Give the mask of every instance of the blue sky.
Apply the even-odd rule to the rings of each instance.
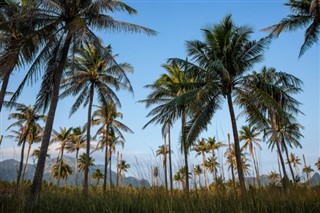
[[[284,1],[267,0],[263,1],[217,1],[213,0],[203,1],[156,1],[150,0],[146,1],[124,1],[137,10],[139,15],[129,16],[125,14],[114,14],[115,19],[121,20],[149,27],[157,31],[159,35],[154,37],[138,34],[103,32],[98,33],[105,45],[112,43],[113,52],[119,54],[118,61],[131,63],[135,69],[135,73],[129,76],[135,92],[134,96],[124,92],[118,92],[122,105],[121,111],[124,115],[123,121],[136,133],[132,135],[126,134],[126,144],[123,150],[119,149],[123,153],[123,157],[133,164],[135,157],[149,165],[155,158],[152,152],[163,143],[159,126],[152,125],[145,130],[141,128],[149,119],[145,117],[149,110],[137,101],[145,98],[150,91],[142,87],[151,83],[165,71],[161,66],[170,57],[186,58],[185,45],[185,40],[202,39],[202,34],[200,29],[218,22],[228,14],[232,14],[233,21],[238,25],[247,25],[253,28],[255,32],[252,36],[253,39],[259,39],[267,35],[261,29],[278,22],[290,12],[287,7],[283,6]],[[301,109],[306,115],[298,117],[298,121],[305,127],[303,131],[304,137],[301,141],[303,150],[292,150],[302,158],[302,154],[306,155],[307,162],[313,166],[316,159],[320,157],[319,114],[319,44],[315,45],[300,58],[298,58],[299,49],[303,41],[303,29],[292,33],[284,33],[277,39],[273,40],[265,55],[265,60],[261,63],[256,65],[253,70],[259,71],[263,66],[274,67],[278,70],[290,73],[300,78],[304,83],[303,88],[304,92],[295,97],[302,103]],[[69,111],[74,99],[70,98],[59,101],[54,128],[83,125],[86,121],[86,109],[81,109],[69,119]],[[212,125],[200,137],[216,136],[220,140],[226,142],[226,134],[232,132],[227,106],[226,103],[223,108],[217,112],[212,121]],[[277,170],[276,153],[267,149],[267,145],[263,144],[263,149],[260,153],[260,157],[262,173],[267,173],[271,170]],[[12,152],[15,143],[5,138],[0,151],[0,160],[13,157],[18,158],[19,152],[17,148]],[[178,151],[178,136],[180,128],[179,120],[174,126],[172,138],[174,155],[174,159],[180,162],[181,158]],[[38,88],[36,86],[32,88],[27,88],[19,101],[33,105]],[[8,134],[7,127],[12,121],[7,120],[9,112],[4,110],[1,114],[1,120],[0,133],[4,135]],[[21,71],[15,73],[9,86],[12,92],[25,72]],[[102,153],[95,153],[96,162],[102,162]],[[238,118],[238,129],[244,124],[244,118]],[[191,155],[191,164],[201,161]],[[221,150],[220,157],[224,156]]]

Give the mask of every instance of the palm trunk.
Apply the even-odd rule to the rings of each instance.
[[[188,173],[189,175],[188,162],[188,147],[185,135],[186,117],[185,107],[184,109],[183,107],[182,112],[182,125],[181,130],[182,138],[182,142],[184,154],[185,168],[185,186],[185,190],[188,191],[189,191],[189,178]]]
[[[19,188],[20,184],[22,170],[23,168],[23,166],[24,152],[26,139],[25,141],[24,139],[22,143],[21,154],[19,168],[18,172],[17,181],[17,188]]]
[[[117,162],[116,166],[117,164],[116,169],[116,185],[118,188],[119,182],[118,172],[119,158],[119,152],[117,152]]]
[[[88,192],[89,180],[89,173],[90,155],[90,141],[91,137],[90,133],[91,125],[91,115],[92,107],[94,92],[94,84],[91,84],[90,87],[90,92],[88,109],[87,122],[87,138],[86,155],[87,155],[85,168],[84,173],[83,191],[86,196],[87,196]]]
[[[295,182],[295,177],[291,163],[289,159],[289,155],[287,147],[284,140],[282,138],[282,144],[284,148],[287,160],[291,174],[293,182],[294,180]]]
[[[58,179],[58,185],[57,183],[58,187],[60,186],[61,172],[63,161],[64,148],[64,144],[63,144],[61,148],[61,155],[59,168]],[[63,143],[65,142],[61,142]]]
[[[104,174],[103,190],[105,192],[106,192],[107,180],[107,174],[108,158],[108,142],[107,144],[108,140],[108,126],[106,126],[106,134],[105,138],[106,142],[105,147],[105,155],[104,170],[105,176]]]
[[[207,181],[206,168],[205,163],[206,161],[204,152],[202,150],[202,157],[203,163],[202,161],[203,168],[203,172],[205,184],[205,188],[209,187],[208,186]]]
[[[0,94],[0,112],[1,112],[4,101],[5,94],[6,92],[10,77],[10,75],[13,69],[12,68],[11,72],[7,72],[4,76],[4,77],[2,81],[1,89]]]
[[[26,158],[26,162],[24,168],[21,179],[21,182],[25,181],[24,180],[24,178],[26,170],[28,163],[28,161],[30,153],[31,148],[31,144],[29,143],[27,154]]]
[[[76,157],[75,168],[76,166],[75,171],[75,175],[76,187],[78,187],[78,154],[79,150],[77,148],[76,153]]]
[[[109,172],[110,184],[111,188],[113,186],[112,179],[112,167],[111,169],[112,163],[112,158],[111,160],[112,150],[110,146],[109,149]]]
[[[227,96],[229,109],[231,120],[233,132],[235,148],[235,155],[237,164],[237,168],[239,180],[241,191],[243,194],[246,190],[245,185],[244,176],[241,159],[241,152],[239,140],[237,127],[233,105],[232,100],[231,93],[228,93]]]
[[[44,131],[40,151],[40,153],[33,181],[31,188],[31,192],[29,200],[29,206],[34,207],[39,204],[39,200],[43,175],[48,148],[54,120],[56,110],[59,98],[60,84],[63,72],[66,62],[71,42],[71,39],[68,35],[62,50],[62,54],[58,64],[54,71],[53,78],[54,82],[50,106]]]
[[[167,164],[166,160],[167,156],[167,152],[166,147],[167,147],[166,140],[166,135],[164,138],[164,157],[163,162],[164,170],[165,180],[165,184],[166,190],[168,190],[168,186],[167,173]]]
[[[257,160],[256,162],[255,153],[253,149],[252,152],[253,153],[251,153],[253,161],[255,172],[258,184],[259,189],[261,186],[260,176],[259,173],[257,165]]]
[[[233,164],[233,160],[231,160],[231,164],[230,167],[231,165],[231,169],[232,179],[233,187],[235,190],[235,177]],[[231,151],[230,136],[229,132],[227,135],[228,139],[229,150]]]
[[[169,156],[169,168],[170,184],[170,189],[172,193],[173,187],[173,179],[172,175],[173,177],[172,170],[172,165],[171,150],[171,141],[170,128],[170,124],[168,124],[168,140]]]

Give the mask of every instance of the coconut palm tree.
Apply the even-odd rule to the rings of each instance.
[[[64,127],[65,128],[61,128],[60,126],[60,132],[58,132],[55,130],[53,130],[52,136],[51,143],[55,143],[59,142],[60,144],[58,148],[55,150],[59,150],[60,156],[58,154],[57,161],[57,162],[59,161],[61,165],[61,167],[62,169],[64,151],[66,145],[68,141],[70,141],[71,134],[72,128],[73,127],[68,128],[68,129]],[[60,184],[60,179],[58,176],[58,187]],[[58,175],[62,173],[60,172],[56,173],[58,174]]]
[[[121,177],[121,181],[123,185],[124,183],[124,176],[126,172],[127,174],[129,167],[130,169],[130,164],[127,164],[125,160],[121,160],[119,164],[117,165],[120,177]]]
[[[189,105],[183,95],[194,85],[193,80],[185,75],[185,71],[186,67],[184,65],[180,66],[173,64],[165,64],[163,66],[167,73],[161,75],[153,84],[148,85],[144,86],[152,90],[145,100],[141,100],[140,102],[145,103],[147,108],[153,105],[158,105],[150,111],[147,117],[152,117],[150,121],[143,127],[143,129],[152,123],[164,125],[162,129],[166,128],[166,125],[170,125],[179,118],[181,118],[181,151],[184,155],[185,166],[188,174],[188,155],[190,144],[187,140],[186,135],[187,118],[189,111]],[[185,176],[186,180],[185,181],[186,190],[189,190],[189,183],[188,176]],[[191,101],[191,97],[188,100],[189,104]]]
[[[215,151],[218,151],[221,147],[225,147],[227,145],[222,142],[218,142],[215,138],[216,137],[210,137],[207,139],[207,143],[208,149],[212,150],[211,151],[212,157],[212,159],[216,159]],[[214,170],[213,172],[215,177],[215,181],[217,182],[217,179],[218,175],[217,170]]]
[[[82,149],[86,148],[86,136],[84,135],[85,133],[85,128],[77,127],[76,128],[72,128],[72,132],[68,140],[65,145],[65,148],[69,154],[69,152],[74,152],[76,153],[75,160],[75,176],[76,186],[78,186],[78,158],[79,150]]]
[[[311,173],[315,171],[314,170],[310,165],[308,167],[307,165],[303,168],[303,172],[306,173],[309,185],[310,183],[311,185]]]
[[[242,126],[240,132],[240,138],[239,136],[240,141],[244,141],[244,143],[242,147],[240,148],[243,150],[248,149],[251,156],[253,160],[253,163],[258,184],[259,188],[261,186],[260,179],[258,164],[255,151],[254,146],[257,146],[260,150],[262,149],[259,143],[262,140],[258,138],[260,131],[257,131],[257,127],[249,125],[247,126]]]
[[[86,153],[84,153],[80,155],[78,161],[78,168],[80,172],[84,172],[86,167],[87,157]],[[89,171],[91,166],[92,167],[95,166],[94,161],[95,160],[91,157],[89,157]]]
[[[113,147],[113,142],[120,143],[120,141],[125,142],[124,137],[122,131],[130,133],[134,133],[131,129],[120,121],[119,122],[119,118],[123,119],[123,114],[117,111],[115,104],[109,101],[106,105],[97,106],[99,107],[93,114],[92,125],[101,125],[96,134],[102,134],[101,140],[99,141],[98,146],[101,149],[105,148],[105,174],[103,186],[103,190],[106,191],[107,177],[107,166],[110,158],[110,183],[112,182],[111,173],[111,157],[112,151],[115,152],[115,149],[111,150],[109,147]],[[120,137],[116,137],[116,141],[113,135],[108,135],[111,133],[115,133]],[[108,148],[110,149],[108,153]]]
[[[296,171],[296,177],[297,177],[301,176],[299,174],[299,170],[298,165],[301,165],[300,159],[301,161],[301,159],[293,153],[290,153],[290,156],[287,162],[287,164],[292,164],[294,167]]]
[[[89,42],[102,49],[99,38],[93,33],[93,29],[117,31],[126,31],[140,33],[146,33],[149,35],[156,35],[155,31],[149,29],[141,26],[115,20],[109,14],[115,12],[124,12],[133,15],[138,12],[128,5],[118,0],[112,1],[100,1],[96,0],[92,1],[64,0],[45,0],[39,2],[37,17],[41,20],[43,25],[38,30],[45,29],[50,32],[42,51],[46,53],[44,60],[38,60],[31,68],[24,79],[23,83],[27,83],[27,80],[36,75],[37,68],[41,67],[45,70],[43,76],[37,103],[47,109],[48,107],[48,117],[45,128],[38,162],[31,190],[31,195],[28,203],[32,206],[38,203],[45,163],[45,160],[49,144],[54,118],[59,97],[60,85],[61,79],[67,63],[68,56],[71,50],[76,50],[84,41]],[[88,168],[86,170],[84,190],[86,195],[88,188]],[[36,17],[23,17],[23,21],[28,22]],[[87,146],[89,147],[89,141]]]
[[[52,168],[51,173],[53,177],[59,181],[60,179],[61,178],[65,180],[66,181],[69,175],[71,175],[73,171],[72,170],[71,166],[67,163],[63,162],[64,163],[59,162],[63,160],[59,159],[56,163]]]
[[[203,171],[200,165],[195,165],[193,169],[193,172],[195,176],[198,176],[199,187],[201,188],[201,174],[203,174]]]
[[[320,158],[318,158],[318,160],[315,164],[316,167],[319,172],[320,170]]]
[[[126,72],[133,72],[132,66],[126,63],[118,64],[112,55],[111,46],[107,46],[103,51],[92,44],[86,43],[84,49],[76,49],[76,56],[71,56],[72,64],[69,70],[65,74],[61,87],[64,90],[60,97],[66,97],[70,95],[77,96],[77,98],[71,109],[71,114],[77,111],[81,105],[88,106],[87,127],[87,148],[86,152],[89,157],[90,153],[90,136],[91,138],[90,129],[91,131],[92,109],[95,93],[99,102],[104,105],[110,100],[119,106],[121,105],[119,100],[114,91],[114,90],[124,89],[133,92],[129,79],[127,77]],[[87,184],[88,169],[86,169],[83,185],[84,191],[87,187],[88,183]]]
[[[206,169],[213,174],[213,178],[217,184],[217,178],[218,180],[217,174],[217,170],[220,165],[217,159],[217,157],[210,157],[206,160],[205,165]]]
[[[40,148],[36,148],[38,149],[34,149],[31,155],[32,158],[33,156],[34,167],[36,165],[35,162],[39,157],[40,153]],[[50,158],[50,156],[51,155],[47,154],[47,158]]]
[[[203,137],[201,140],[197,140],[197,143],[193,145],[193,149],[192,150],[196,152],[196,158],[199,155],[203,156],[202,157],[202,163],[203,171],[205,186],[207,189],[208,185],[208,178],[206,172],[207,169],[206,164],[206,158],[205,153],[207,153],[209,152],[209,148],[207,144],[205,139]]]
[[[184,168],[180,168],[178,172],[174,175],[173,180],[177,182],[178,184],[181,183],[183,190],[185,187],[185,179],[186,181],[185,174],[185,170]]]
[[[307,50],[313,45],[317,44],[319,39],[319,35],[320,21],[319,23],[320,15],[320,0],[289,0],[284,5],[290,8],[291,14],[287,15],[288,16],[284,18],[278,23],[262,30],[270,32],[274,35],[278,37],[282,32],[287,31],[295,31],[301,28],[306,28],[304,38],[304,42],[300,49],[299,57],[301,57],[305,52]]]
[[[241,87],[243,77],[248,70],[252,68],[255,63],[260,62],[263,58],[263,52],[270,42],[270,38],[264,38],[257,41],[251,40],[250,36],[254,31],[246,26],[236,26],[232,20],[231,15],[227,15],[221,22],[203,30],[204,37],[204,41],[194,40],[186,42],[188,56],[197,64],[188,63],[191,74],[201,85],[201,89],[198,89],[196,98],[201,100],[203,104],[202,109],[188,134],[188,138],[192,141],[202,130],[206,128],[214,113],[221,104],[220,100],[226,97],[228,105],[231,121],[235,146],[235,150],[239,180],[242,192],[245,192],[245,187],[244,176],[241,165],[241,152],[238,133],[236,118],[234,107],[233,97],[237,94],[237,89]],[[185,64],[185,60],[173,58],[169,60],[176,63]]]
[[[97,182],[96,186],[99,186],[99,184],[100,178],[101,180],[104,176],[104,175],[101,171],[100,169],[96,169],[92,175],[92,178],[97,180]]]
[[[25,144],[27,140],[28,134],[32,133],[32,128],[36,126],[40,127],[38,123],[38,122],[42,120],[42,122],[46,118],[44,115],[38,114],[38,110],[35,107],[31,106],[27,106],[22,104],[16,108],[17,112],[12,113],[9,115],[9,119],[13,119],[17,120],[17,121],[11,124],[8,128],[9,129],[15,127],[16,127],[20,128],[19,132],[15,132],[19,134],[19,135],[17,139],[18,145],[22,145],[21,152],[21,157],[20,164],[18,172],[17,181],[17,187],[19,186],[23,167],[24,153]]]
[[[279,174],[274,171],[272,171],[268,174],[268,178],[271,180],[271,184],[276,185],[281,179]]]
[[[156,149],[156,156],[162,155],[163,156],[162,159],[164,160],[162,160],[164,171],[165,181],[165,185],[166,189],[168,189],[167,172],[167,155],[169,154],[169,150],[167,145],[161,145],[157,151]]]

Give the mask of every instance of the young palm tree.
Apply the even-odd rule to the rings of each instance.
[[[60,84],[70,50],[74,50],[80,46],[84,41],[88,41],[96,46],[103,49],[97,36],[93,33],[93,29],[117,31],[141,32],[150,35],[156,35],[155,31],[149,29],[144,27],[120,21],[114,20],[109,14],[113,12],[125,12],[132,15],[138,12],[126,4],[118,0],[110,1],[100,1],[96,0],[92,1],[84,0],[85,1],[71,0],[45,0],[39,2],[37,17],[41,20],[43,25],[37,30],[45,29],[50,32],[42,51],[46,53],[44,59],[36,61],[31,68],[23,81],[25,84],[30,77],[35,77],[37,68],[41,67],[45,69],[37,103],[45,108],[49,107],[48,117],[44,131],[44,134],[40,151],[40,155],[31,189],[31,195],[29,201],[30,206],[34,206],[38,204],[46,157],[59,96]],[[84,189],[86,194],[88,188],[88,171],[86,171]],[[28,22],[36,17],[23,17],[23,21]]]
[[[86,168],[87,158],[87,157],[86,153],[84,153],[80,155],[78,161],[78,168],[80,172],[84,172]],[[95,166],[94,161],[95,160],[91,157],[89,157],[89,171],[91,166],[92,167]]]
[[[240,138],[239,136],[240,141],[244,141],[244,143],[242,147],[241,148],[242,150],[247,149],[248,149],[251,156],[253,160],[253,163],[258,184],[259,188],[261,186],[260,179],[258,164],[255,151],[254,146],[257,146],[261,151],[261,147],[259,143],[257,143],[261,141],[262,140],[256,137],[258,137],[260,133],[255,126],[254,126],[248,125],[250,126],[242,126],[240,132]]]
[[[36,165],[35,162],[39,157],[40,155],[40,148],[35,149],[32,153],[31,156],[32,158],[33,156],[34,167]],[[47,154],[47,158],[50,158],[50,156],[51,155]]]
[[[59,160],[60,164],[60,168],[62,168],[63,160],[64,150],[67,142],[70,141],[71,134],[72,128],[70,127],[69,129],[63,128],[60,127],[60,132],[58,132],[54,130],[53,131],[51,143],[59,142],[60,144],[58,148],[55,150],[59,150],[60,156],[58,154],[57,161],[58,162]],[[60,179],[58,176],[58,186],[60,186]],[[59,175],[62,173],[60,172],[56,173]]]
[[[166,69],[167,73],[162,75],[152,84],[144,86],[147,88],[152,89],[152,91],[147,97],[147,99],[139,101],[146,104],[146,107],[150,107],[152,105],[158,105],[148,113],[147,118],[152,116],[151,120],[142,128],[146,128],[150,123],[162,124],[165,129],[166,125],[170,125],[179,118],[181,118],[181,151],[184,155],[185,166],[188,174],[188,155],[190,144],[187,140],[186,136],[187,116],[190,110],[188,104],[187,104],[183,95],[188,91],[193,84],[193,80],[185,75],[185,66],[179,66],[175,64],[166,64],[162,66]],[[189,190],[189,183],[188,176],[185,176],[186,180],[185,181],[186,190]],[[189,103],[191,100],[189,97]]]
[[[167,155],[169,154],[169,150],[167,145],[161,145],[157,151],[156,149],[156,156],[162,155],[163,160],[162,160],[164,172],[165,180],[165,185],[166,189],[168,189],[167,172]]]
[[[73,171],[72,170],[71,166],[67,163],[63,162],[61,163],[62,160],[58,159],[60,160],[56,162],[56,163],[52,168],[51,173],[54,178],[60,180],[60,178],[64,179],[66,181],[69,175],[71,175]]]
[[[306,166],[303,168],[303,172],[306,173],[309,185],[310,183],[311,185],[311,173],[315,171],[314,170],[310,165],[308,166]]]
[[[276,185],[281,179],[279,174],[274,171],[272,171],[268,174],[268,178],[271,180],[271,184]]]
[[[99,186],[99,184],[100,178],[101,180],[104,176],[104,175],[101,171],[100,169],[96,169],[92,175],[92,178],[97,180],[97,182],[96,186]]]
[[[75,160],[75,176],[76,186],[78,186],[78,158],[79,150],[82,149],[86,148],[86,138],[84,134],[85,134],[85,128],[77,127],[72,129],[72,133],[69,138],[65,145],[65,150],[66,148],[67,152],[74,152],[76,153]]]
[[[216,159],[215,151],[218,151],[221,147],[225,147],[227,145],[221,142],[217,142],[215,138],[216,137],[209,137],[207,140],[207,145],[210,150],[211,150],[212,158],[212,159]],[[215,181],[217,182],[218,173],[216,172],[219,170],[214,170],[213,172],[215,177]]]
[[[270,31],[273,35],[278,36],[284,31],[295,31],[301,28],[306,28],[305,33],[304,43],[302,45],[300,49],[299,57],[303,55],[312,45],[316,45],[319,39],[319,35],[320,21],[319,23],[320,15],[320,0],[289,0],[285,5],[291,10],[291,14],[287,15],[287,17],[283,18],[279,23],[263,29],[265,31]]]
[[[91,138],[90,129],[91,131],[92,110],[94,94],[96,94],[100,103],[104,105],[108,103],[109,100],[120,106],[120,101],[113,90],[125,89],[131,92],[133,92],[130,82],[126,75],[126,72],[132,72],[132,67],[127,63],[119,64],[115,61],[114,56],[110,57],[112,55],[111,46],[106,47],[103,51],[97,47],[93,46],[93,44],[86,43],[84,49],[77,49],[75,57],[71,59],[73,63],[70,68],[66,73],[61,86],[64,91],[61,95],[62,98],[70,95],[77,96],[77,98],[71,109],[71,114],[78,110],[81,105],[88,106],[87,127],[87,148],[86,152],[89,157],[90,153],[90,136]],[[88,169],[86,169],[84,174],[83,189],[86,190],[88,186]]]
[[[235,145],[235,151],[239,180],[242,192],[245,192],[245,187],[244,176],[241,165],[241,152],[235,113],[234,108],[233,96],[237,94],[236,92],[237,88],[241,88],[242,79],[245,74],[255,63],[260,62],[263,58],[263,52],[270,42],[269,38],[260,39],[259,41],[251,40],[250,36],[254,31],[250,28],[246,26],[237,27],[231,19],[231,15],[227,15],[220,23],[207,28],[203,30],[204,37],[204,41],[195,40],[191,41],[187,41],[187,53],[197,64],[188,63],[192,76],[201,84],[201,89],[198,89],[196,98],[201,99],[203,104],[202,109],[193,125],[188,135],[189,141],[195,138],[207,125],[220,104],[219,100],[223,98],[227,99],[233,132],[233,136]],[[176,63],[185,64],[186,60],[176,59],[169,59]]]
[[[205,188],[209,187],[208,186],[208,178],[206,173],[207,169],[206,164],[206,158],[205,153],[207,153],[209,152],[209,148],[207,144],[205,139],[203,137],[202,139],[197,141],[197,143],[192,146],[194,146],[193,149],[196,153],[196,158],[199,155],[203,156],[202,157],[202,164],[204,179],[205,184]]]
[[[315,164],[316,167],[319,172],[320,170],[320,158],[318,158],[318,160]]]
[[[110,149],[113,145],[112,141],[117,143],[121,141],[120,138],[124,141],[124,137],[121,131],[132,133],[134,132],[131,129],[120,121],[119,122],[118,118],[123,118],[123,114],[117,111],[115,104],[109,101],[106,105],[98,106],[98,108],[93,114],[92,125],[101,125],[96,134],[102,134],[101,140],[99,141],[98,146],[100,148],[105,148],[105,174],[103,186],[103,191],[106,191],[107,179],[107,166],[110,158],[110,184],[111,182],[111,155],[112,151],[115,152],[115,149],[113,150]],[[118,136],[115,141],[114,141],[114,137],[109,135],[109,133],[117,133]],[[108,153],[108,148],[109,148],[109,152]]]
[[[296,176],[294,177],[298,177],[300,176],[299,171],[298,165],[301,165],[300,159],[301,161],[301,159],[293,153],[290,153],[290,156],[287,162],[287,164],[292,164],[294,167],[296,171]]]
[[[195,165],[193,169],[193,172],[195,176],[198,176],[199,187],[201,188],[201,174],[203,174],[203,171],[200,165]]]
[[[181,183],[183,190],[185,187],[185,179],[186,181],[185,174],[185,170],[184,168],[180,168],[178,172],[174,175],[173,180],[177,182],[178,184]]]
[[[38,114],[38,110],[35,108],[31,106],[29,106],[21,105],[17,107],[17,112],[12,113],[9,115],[9,119],[13,119],[18,120],[11,125],[7,128],[19,127],[20,129],[18,140],[18,145],[22,145],[21,154],[20,166],[19,167],[17,179],[17,186],[19,186],[21,178],[24,156],[24,150],[28,135],[29,134],[31,133],[33,127],[36,126],[40,127],[38,123],[39,121],[44,120],[45,120],[45,116],[40,114]]]
[[[217,171],[219,166],[220,166],[219,162],[218,162],[216,157],[210,157],[206,160],[205,165],[206,169],[213,174],[213,178],[217,184],[218,180],[217,182],[218,179],[217,174],[216,170]]]
[[[118,169],[119,173],[119,176],[120,174],[122,184],[124,184],[124,176],[126,172],[128,172],[129,167],[130,169],[130,164],[127,164],[125,160],[121,160],[119,164],[117,166],[119,170]]]

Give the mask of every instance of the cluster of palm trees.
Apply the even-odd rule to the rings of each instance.
[[[91,110],[93,103],[95,90],[100,103],[105,104],[112,102],[119,106],[119,101],[113,90],[125,89],[132,91],[130,83],[125,76],[127,64],[121,65],[116,62],[108,47],[104,48],[94,30],[100,30],[125,31],[155,35],[155,31],[141,26],[112,19],[110,14],[118,11],[127,13],[131,15],[138,13],[135,9],[120,1],[107,1],[51,0],[37,1],[21,0],[20,2],[10,1],[1,1],[0,14],[0,31],[1,35],[0,46],[1,52],[0,57],[1,77],[2,81],[0,97],[0,109],[2,108],[11,74],[17,69],[21,68],[25,65],[29,65],[26,75],[11,98],[11,102],[16,100],[27,82],[33,84],[36,80],[41,79],[41,84],[35,105],[37,109],[41,109],[47,112],[45,126],[43,131],[40,152],[31,189],[31,195],[29,201],[30,205],[38,204],[45,163],[51,136],[54,119],[59,97],[81,94],[77,99],[71,110],[72,114],[82,104],[88,107],[88,122],[91,119]],[[88,190],[88,167],[89,163],[87,158],[83,188],[86,194]],[[90,128],[91,122],[87,123],[87,145],[86,154],[90,156]],[[64,93],[60,94],[60,88],[64,89]]]

